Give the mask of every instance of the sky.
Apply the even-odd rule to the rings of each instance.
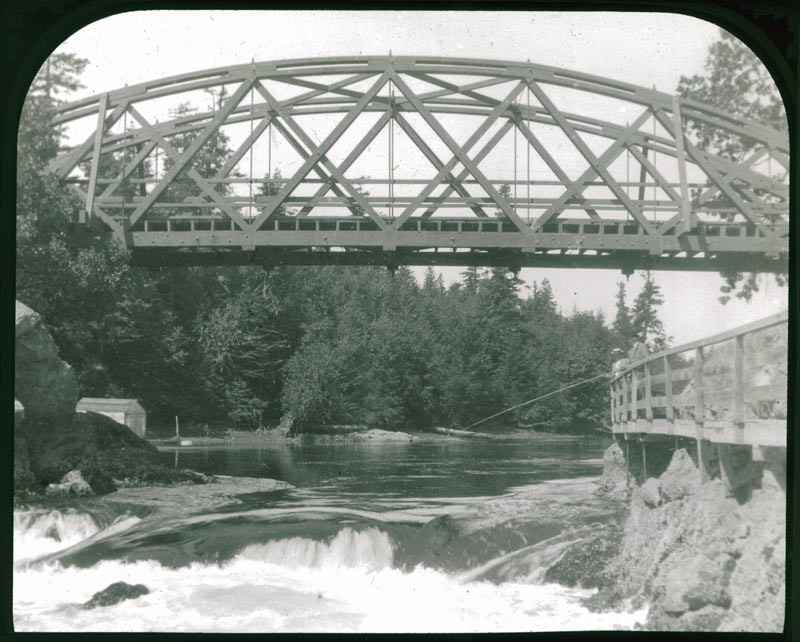
[[[85,88],[69,98],[74,99],[165,76],[202,69],[257,61],[340,55],[427,55],[529,61],[622,80],[673,94],[681,76],[702,73],[708,47],[719,35],[719,27],[692,17],[665,13],[553,12],[223,11],[144,11],[115,15],[82,28],[56,50],[75,53],[90,61],[82,77]],[[770,315],[788,307],[788,290],[777,286],[771,277],[760,277],[761,289],[749,303],[735,299],[723,307],[718,301],[722,279],[717,273],[655,271],[653,275],[666,301],[659,314],[674,343],[682,343]],[[613,318],[617,283],[625,278],[618,270],[549,269],[523,269],[519,276],[528,284],[548,278],[562,312],[581,310],[603,311],[609,321]],[[637,273],[626,280],[629,304],[641,287],[643,276]],[[441,269],[447,282],[458,278],[458,267]]]

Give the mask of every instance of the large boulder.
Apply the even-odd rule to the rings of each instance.
[[[132,585],[121,581],[110,585],[105,589],[94,594],[83,606],[86,609],[110,606],[125,600],[138,598],[149,593],[149,589],[145,585],[141,584]]]
[[[727,608],[731,606],[731,599],[727,589],[731,572],[736,563],[729,555],[720,554],[710,558],[702,554],[696,554],[681,560],[681,563],[675,563],[665,577],[664,592],[660,602],[661,609],[674,617],[689,611],[695,611],[709,605]]]
[[[685,449],[678,449],[674,453],[666,471],[660,476],[660,491],[661,497],[664,502],[672,501],[686,497],[700,486],[700,472],[691,457]]]
[[[615,442],[606,449],[603,458],[603,473],[600,479],[598,487],[595,492],[597,496],[603,496],[612,499],[623,500],[627,499],[629,491],[629,474],[624,453],[618,444]]]
[[[78,400],[78,385],[72,368],[59,358],[57,347],[38,314],[17,300],[15,312],[15,397],[24,405],[26,419],[63,419],[73,414]]]
[[[660,482],[658,479],[651,477],[636,491],[640,493],[643,502],[650,507],[658,507],[661,503],[660,486]]]

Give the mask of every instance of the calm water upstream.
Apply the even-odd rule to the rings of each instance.
[[[411,441],[383,442],[337,437],[215,448],[185,447],[162,451],[163,463],[230,477],[225,483],[152,490],[128,489],[106,496],[15,511],[14,617],[17,630],[238,631],[523,631],[628,628],[643,620],[646,613],[590,613],[581,602],[591,591],[544,583],[544,574],[570,544],[590,535],[598,526],[618,517],[618,506],[591,496],[607,439],[512,438],[487,441],[429,437]],[[108,607],[86,610],[80,607],[92,594],[117,581],[146,584],[149,594]],[[266,479],[286,481],[293,488],[265,491]]]

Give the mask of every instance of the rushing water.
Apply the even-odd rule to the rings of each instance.
[[[530,631],[632,628],[646,613],[591,613],[581,602],[593,592],[544,583],[544,572],[575,542],[618,515],[618,507],[591,496],[606,442],[596,439],[522,438],[487,441],[434,438],[381,443],[349,438],[310,439],[225,448],[182,448],[162,451],[163,463],[233,477],[219,484],[161,489],[127,489],[108,496],[17,510],[14,517],[14,615],[16,630],[25,631]],[[94,593],[117,581],[147,585],[149,594],[111,606],[88,610],[81,607]],[[264,491],[267,478],[288,482],[294,488]]]

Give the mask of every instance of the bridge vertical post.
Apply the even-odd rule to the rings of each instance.
[[[684,147],[682,117],[680,107],[680,97],[674,96],[672,101],[673,123],[673,132],[674,136],[680,186],[680,200],[681,220],[679,227],[680,233],[685,234],[689,232],[696,224],[696,218],[691,209],[689,198],[689,190],[687,180],[685,153]]]
[[[704,416],[705,412],[704,407],[704,384],[703,377],[704,361],[703,346],[695,348],[694,378],[695,398],[695,408],[694,413],[696,432],[698,466],[701,474],[701,484],[708,480],[708,472],[706,462],[706,446],[703,432]]]
[[[743,414],[744,399],[743,368],[743,351],[744,334],[739,334],[734,337],[734,360],[733,375],[734,379],[733,386],[733,421],[736,425],[741,427],[744,421]]]
[[[649,361],[644,363],[645,387],[645,416],[647,420],[651,422],[653,418],[652,396],[651,385],[651,377],[650,364]]]
[[[631,419],[638,425],[638,382],[636,370],[634,367],[631,372],[631,399],[630,403],[631,413]]]
[[[663,358],[664,370],[665,392],[666,419],[672,424],[674,418],[673,393],[672,370],[669,355],[665,355]]]

